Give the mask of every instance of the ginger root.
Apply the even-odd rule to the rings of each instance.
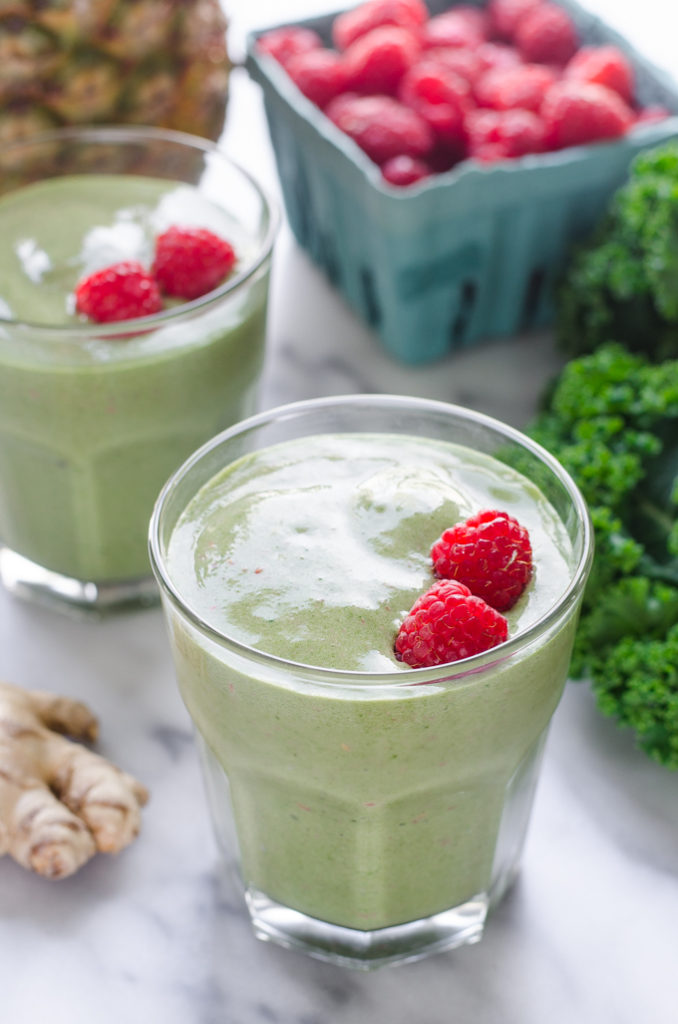
[[[98,733],[98,721],[84,704],[45,692],[27,691],[0,681],[0,857],[7,852],[21,865],[51,879],[64,878],[74,873],[98,851],[117,853],[133,840],[140,828],[140,809],[149,798],[145,787],[102,757],[69,738],[93,743]]]

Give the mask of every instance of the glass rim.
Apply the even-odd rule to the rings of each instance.
[[[217,303],[243,287],[270,258],[281,220],[278,205],[252,174],[215,142],[189,133],[174,130],[134,125],[114,126],[71,126],[39,133],[6,145],[3,149],[3,156],[21,149],[62,142],[118,143],[167,142],[215,156],[237,172],[253,189],[258,196],[267,219],[266,230],[255,258],[241,271],[217,288],[200,297],[154,314],[113,323],[92,323],[46,324],[18,318],[0,316],[0,327],[29,331],[33,334],[67,339],[71,341],[86,340],[94,334],[99,339],[106,340],[130,334],[130,325],[139,333],[180,321]]]
[[[277,670],[291,671],[311,682],[343,688],[385,685],[399,687],[436,682],[449,683],[477,674],[511,658],[515,653],[529,646],[541,634],[548,631],[578,599],[587,579],[593,557],[593,529],[587,505],[576,483],[568,472],[547,450],[520,431],[486,414],[451,403],[412,396],[364,393],[322,397],[283,404],[247,418],[219,433],[195,451],[168,479],[157,497],[149,525],[149,555],[152,568],[162,592],[193,626],[220,646],[228,648],[242,657]],[[467,658],[437,666],[376,672],[330,668],[298,662],[259,650],[230,636],[207,622],[183,599],[167,571],[160,538],[164,510],[177,486],[199,463],[221,445],[260,426],[321,408],[350,405],[402,409],[408,407],[423,412],[445,413],[486,428],[534,455],[553,473],[568,495],[582,529],[582,549],[567,588],[558,600],[525,630],[490,650]]]

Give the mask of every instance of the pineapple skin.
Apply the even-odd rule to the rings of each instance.
[[[227,44],[227,20],[218,0],[0,0],[0,141],[19,140],[45,128],[71,124],[141,124],[184,131],[217,140],[223,128],[227,104],[230,63]]]

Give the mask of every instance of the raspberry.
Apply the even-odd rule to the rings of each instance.
[[[405,155],[400,155],[392,158],[384,163],[382,167],[382,177],[392,185],[402,187],[409,186],[431,175],[432,171],[428,164],[419,159]]]
[[[504,160],[509,159],[510,155],[504,145],[499,142],[490,142],[477,145],[469,154],[472,158],[483,163],[492,163]]]
[[[402,154],[414,157],[425,157],[432,148],[434,139],[432,131],[424,119],[405,105],[388,96],[358,96],[351,98],[340,96],[329,104],[326,112],[340,130],[348,134],[374,162],[381,165],[391,158]]]
[[[469,155],[483,160],[519,157],[529,153],[542,152],[545,146],[545,127],[540,117],[528,110],[517,108],[512,110],[502,111],[482,109],[471,112],[466,123],[469,142]]]
[[[334,45],[340,50],[344,50],[360,37],[376,28],[386,25],[394,25],[417,32],[419,28],[428,18],[428,11],[423,0],[369,0],[357,7],[342,13],[334,19],[332,30]]]
[[[488,71],[497,68],[501,68],[516,67],[522,63],[520,56],[514,48],[500,43],[487,42],[480,45],[475,51],[475,55],[481,65],[483,71]]]
[[[424,51],[423,59],[426,63],[443,68],[458,75],[472,85],[486,69],[484,63],[475,51],[469,49],[454,47],[438,47]]]
[[[443,580],[433,586],[416,600],[400,627],[394,646],[396,658],[413,668],[442,665],[484,652],[505,641],[508,636],[507,620],[479,597],[473,596],[468,587],[451,580]]]
[[[330,50],[321,49],[306,52],[290,58],[286,69],[290,77],[305,96],[322,109],[346,88],[346,72],[342,61],[338,54]]]
[[[572,81],[561,81],[552,86],[545,95],[540,114],[544,120],[548,147],[556,149],[619,137],[629,129],[633,122],[633,113],[617,93],[603,86]]]
[[[454,9],[431,18],[422,28],[422,42],[425,48],[436,47],[462,47],[472,49],[479,45],[485,38],[485,25],[480,10],[472,10],[469,15],[469,9]]]
[[[423,59],[406,73],[402,81],[399,94],[402,101],[418,113],[431,127],[436,137],[448,145],[463,142],[465,135],[464,123],[466,114],[472,107],[470,86],[467,81],[454,73],[445,69],[438,63]]]
[[[483,599],[499,612],[512,608],[532,576],[532,551],[528,531],[504,511],[486,510],[446,530],[430,550],[436,576],[464,583],[473,594]]]
[[[418,56],[421,48],[418,38],[408,30],[390,26],[385,26],[374,30],[358,39],[348,47],[344,53],[344,61],[347,89],[367,94],[393,94],[406,71],[410,68]]]
[[[321,48],[323,44],[319,35],[312,30],[300,27],[283,27],[278,29],[274,29],[264,34],[257,40],[256,47],[258,52],[268,55],[285,67],[290,59],[298,54]]]
[[[634,90],[634,72],[629,60],[616,46],[586,46],[581,48],[568,63],[564,72],[565,78],[602,85],[615,91],[628,103],[632,102]]]
[[[351,116],[356,100],[361,100],[366,98],[362,97],[358,93],[346,91],[341,93],[330,102],[325,110],[325,115],[336,124],[342,119],[345,110],[347,118]]]
[[[578,46],[578,34],[570,15],[555,4],[545,2],[526,14],[520,20],[515,32],[515,40],[518,49],[525,61],[556,65],[565,65],[575,53]]]
[[[526,64],[511,68],[499,68],[489,71],[478,80],[475,90],[475,95],[479,105],[499,110],[506,110],[516,108],[539,111],[544,98],[545,91],[555,83],[556,77],[553,71],[539,64]]]
[[[190,300],[205,294],[218,286],[233,269],[236,259],[234,249],[228,242],[204,228],[184,227],[171,227],[156,239],[155,257],[152,270],[159,285],[166,294]]]
[[[159,312],[162,308],[161,296],[156,282],[140,263],[133,261],[124,261],[109,266],[90,275],[78,283],[75,290],[76,310],[97,322],[109,322],[122,321],[150,315]]]
[[[512,40],[520,21],[527,13],[540,5],[544,0],[491,0],[488,9],[492,33],[501,39]]]

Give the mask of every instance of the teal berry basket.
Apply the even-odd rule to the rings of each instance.
[[[352,308],[378,333],[388,354],[407,365],[427,364],[490,337],[507,336],[551,323],[554,313],[554,289],[574,243],[589,234],[615,189],[625,180],[631,160],[639,151],[678,134],[678,86],[609,26],[571,0],[562,0],[561,6],[572,15],[584,44],[614,43],[632,60],[636,75],[636,98],[641,106],[660,104],[672,112],[666,120],[637,127],[619,140],[485,165],[468,160],[450,170],[403,190],[384,183],[378,167],[314,105],[304,97],[274,59],[256,53],[256,38],[276,25],[249,35],[246,64],[251,77],[262,86],[265,109],[287,216],[296,239],[345,297]],[[315,29],[330,46],[333,14],[288,24]],[[432,16],[450,8],[449,0],[429,0]]]

